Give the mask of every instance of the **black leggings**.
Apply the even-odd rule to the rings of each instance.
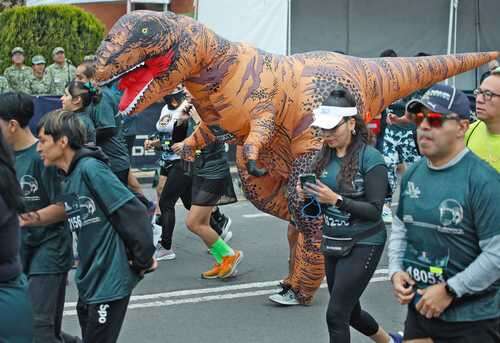
[[[175,205],[180,197],[185,208],[189,210],[191,206],[192,178],[186,175],[185,174],[181,161],[175,161],[172,166],[168,169],[166,181],[161,194],[159,202],[161,213],[161,223],[162,229],[161,244],[166,249],[171,249],[173,233],[176,221],[175,216]]]
[[[361,309],[359,299],[367,286],[377,266],[382,254],[384,247],[383,245],[372,246],[356,245],[348,256],[340,258],[325,256],[325,268],[330,296],[326,317],[330,338],[330,342],[341,343],[346,343],[350,342],[350,336],[349,325],[366,336],[371,336],[378,332],[379,325],[371,315]]]

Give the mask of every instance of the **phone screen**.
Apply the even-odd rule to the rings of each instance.
[[[301,184],[301,186],[303,189],[306,183],[316,184],[316,175],[314,174],[301,174],[303,175],[299,175],[299,177]]]

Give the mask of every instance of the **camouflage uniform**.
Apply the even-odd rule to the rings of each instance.
[[[11,89],[8,82],[6,78],[2,76],[0,76],[0,94],[6,92],[10,91]]]
[[[47,67],[46,72],[48,76],[50,86],[49,93],[52,95],[63,95],[66,87],[69,82],[75,78],[76,69],[73,65],[67,62],[62,66],[55,63]]]
[[[19,91],[28,92],[25,88],[25,83],[31,74],[32,73],[31,68],[24,65],[19,68],[13,65],[5,69],[4,76],[8,81],[11,88],[15,91]]]
[[[32,73],[30,77],[26,80],[25,87],[26,90],[29,94],[34,95],[46,95],[50,94],[50,81],[48,76],[47,73],[44,73],[42,78],[40,79],[37,77]]]

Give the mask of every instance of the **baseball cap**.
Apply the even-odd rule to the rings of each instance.
[[[14,55],[16,53],[22,53],[24,55],[25,52],[23,48],[21,47],[15,47],[13,50],[12,48],[11,55]]]
[[[316,127],[327,130],[332,129],[338,125],[344,117],[348,117],[357,116],[358,112],[356,107],[348,107],[326,106],[323,105],[313,110],[314,120],[311,126]]]
[[[46,61],[42,55],[36,55],[32,57],[32,63],[33,65],[42,64],[46,64]]]
[[[64,53],[65,51],[63,47],[57,47],[53,49],[52,55],[56,55],[56,54],[61,52]]]
[[[434,112],[446,115],[453,113],[457,114],[460,118],[469,119],[471,114],[471,107],[470,102],[465,94],[456,88],[440,84],[436,84],[424,93],[421,99],[416,99],[409,101],[406,107],[406,110],[411,113],[418,113],[423,106]]]

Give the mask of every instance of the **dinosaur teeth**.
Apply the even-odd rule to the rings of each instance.
[[[153,81],[154,80],[150,80],[146,85],[138,94],[134,99],[127,107],[125,110],[120,112],[119,115],[126,116],[130,114],[136,108],[139,101],[143,96],[145,92],[149,87],[149,86]]]
[[[145,65],[145,63],[144,61],[140,63],[123,72],[118,74],[114,76],[110,79],[106,81],[101,82],[97,85],[102,86],[114,81],[115,80],[132,71]]]

